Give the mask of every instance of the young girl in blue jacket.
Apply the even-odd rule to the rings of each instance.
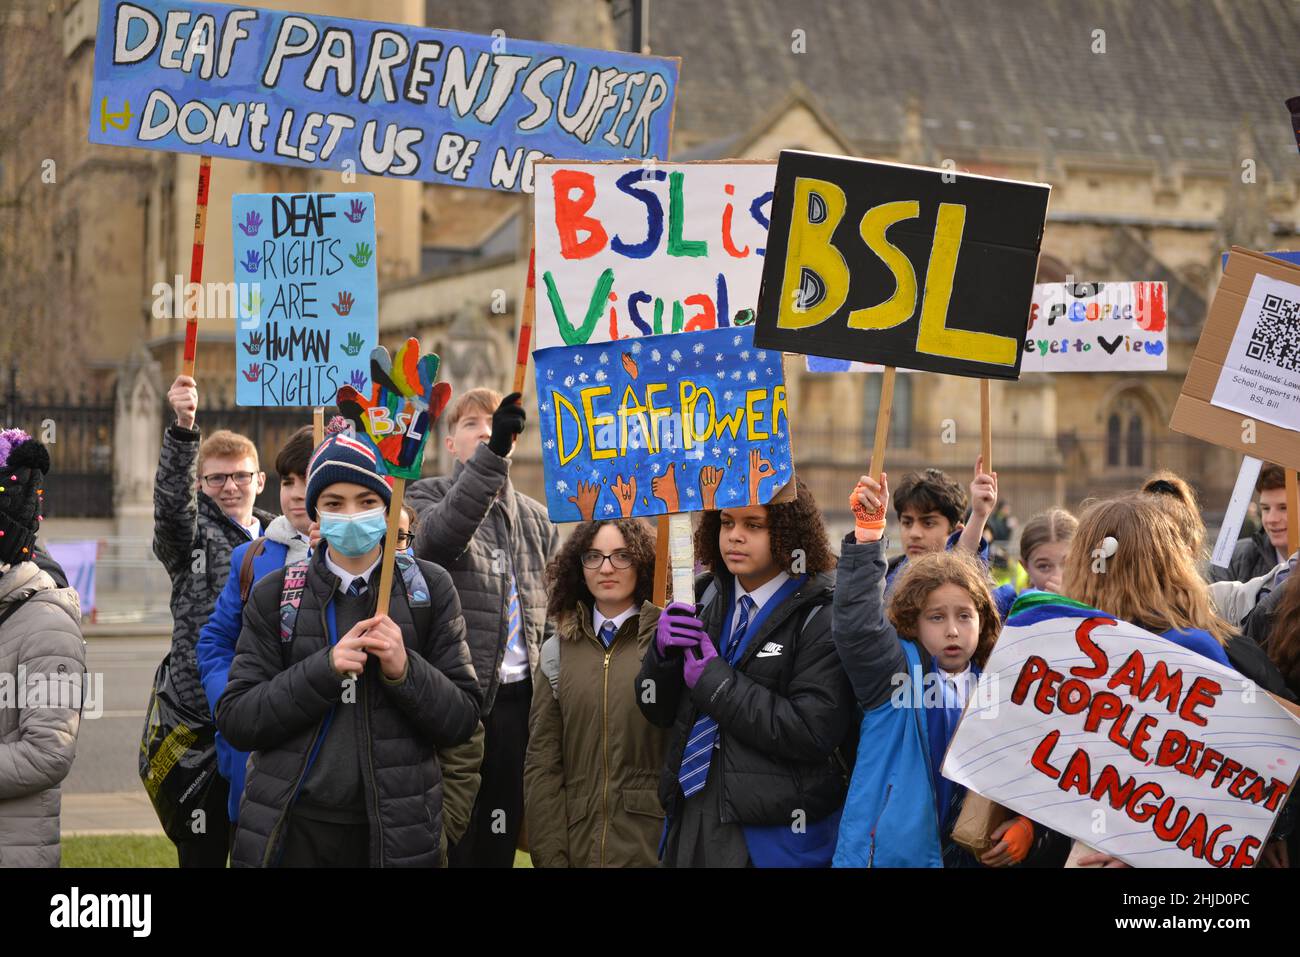
[[[957,551],[936,552],[915,558],[896,584],[886,608],[882,503],[888,500],[887,476],[883,473],[879,483],[864,475],[854,493],[859,524],[844,541],[833,602],[832,632],[836,649],[864,713],[857,758],[841,823],[833,864],[840,867],[929,867],[974,865],[976,860],[949,839],[966,791],[939,774],[944,754],[1001,626],[983,569],[973,557]],[[991,833],[996,843],[978,862],[998,867],[1026,861],[1032,851],[1042,850],[1049,833],[1023,817],[1014,817]]]
[[[1036,515],[1025,525],[1020,538],[1020,560],[1028,575],[1030,588],[1059,594],[1065,559],[1078,524],[1077,519],[1068,511],[1059,507],[1053,507]],[[1005,621],[1018,594],[1014,584],[1004,584],[994,590],[993,595],[1001,620]]]

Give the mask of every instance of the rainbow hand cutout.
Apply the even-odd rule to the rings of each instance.
[[[371,352],[372,398],[367,400],[351,386],[345,385],[338,389],[336,402],[343,415],[354,423],[356,435],[374,447],[384,461],[389,475],[404,479],[418,479],[429,428],[437,422],[451,397],[451,387],[447,382],[435,383],[440,363],[439,357],[432,353],[421,356],[418,340],[410,337],[391,360],[387,348],[379,347]]]

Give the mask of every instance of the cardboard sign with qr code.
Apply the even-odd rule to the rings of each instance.
[[[1300,333],[1300,267],[1239,247],[1233,247],[1170,422],[1171,429],[1251,456],[1293,468],[1300,468]]]

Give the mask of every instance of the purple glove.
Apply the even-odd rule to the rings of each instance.
[[[702,634],[699,642],[694,652],[689,650],[683,653],[683,677],[688,688],[694,689],[708,663],[718,657],[718,653],[711,640],[706,634]]]
[[[666,659],[671,655],[680,654],[680,649],[696,646],[702,637],[706,637],[702,623],[695,615],[695,606],[679,602],[674,602],[666,607],[658,620],[655,639],[656,647],[661,658]]]

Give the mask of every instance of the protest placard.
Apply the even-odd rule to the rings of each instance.
[[[339,388],[338,405],[361,449],[365,448],[391,479],[392,495],[388,510],[387,532],[384,546],[376,614],[385,615],[388,610],[406,480],[419,479],[428,438],[451,398],[451,386],[445,382],[437,382],[441,357],[432,353],[421,355],[418,339],[410,338],[391,357],[385,347],[377,347],[368,355],[372,385],[368,398],[350,384]]]
[[[551,519],[558,522],[664,514],[766,503],[793,477],[787,403],[780,353],[754,348],[751,327],[645,337],[617,343],[594,343],[545,349],[534,353],[548,509]]]
[[[991,378],[1017,379],[1050,186],[888,163],[785,150],[780,153],[754,340],[759,347],[945,373]]]
[[[406,178],[453,185],[532,192],[532,164],[545,156],[597,159],[666,157],[680,60],[444,30],[188,0],[100,0],[90,112],[90,142]]]
[[[538,163],[535,199],[535,240],[538,295],[535,348],[541,348],[751,324],[757,302],[776,164],[743,162],[653,164],[548,162]]]
[[[1169,428],[1262,460],[1274,462],[1292,469],[1300,468],[1300,443],[1295,432],[1300,431],[1300,267],[1239,247],[1233,247],[1172,415]]]
[[[1031,601],[1020,600],[1002,631],[944,758],[942,775],[992,800],[1134,866],[1180,866],[1249,867],[1256,862],[1300,767],[1300,724],[1277,702],[1233,670],[1159,636],[1069,600],[1039,592]]]
[[[1166,283],[1160,282],[1111,282],[1107,283],[1035,284],[1021,372],[1164,371],[1167,367]]]
[[[376,237],[373,193],[300,193],[296,194],[237,194],[232,197],[233,238],[239,320],[236,335],[236,403],[255,406],[323,406],[333,404],[338,389],[345,384],[367,392],[370,353],[378,344],[378,295],[375,260]]]

